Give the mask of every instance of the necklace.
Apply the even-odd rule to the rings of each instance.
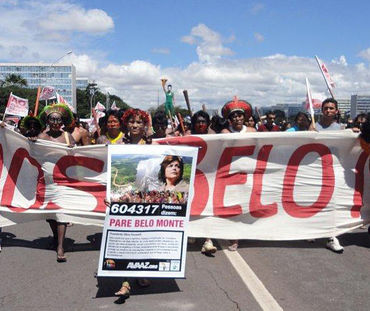
[[[107,132],[106,136],[110,142],[112,144],[116,144],[117,141],[122,138],[123,134],[121,131],[116,138],[111,138]]]

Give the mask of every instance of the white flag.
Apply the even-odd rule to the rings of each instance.
[[[12,115],[23,116],[23,117],[28,115],[29,106],[28,103],[28,99],[26,99],[13,95],[11,91],[4,114]]]
[[[315,57],[321,72],[324,78],[326,84],[329,91],[333,98],[333,93],[332,89],[335,88],[335,84],[332,79],[326,66],[316,55]]]

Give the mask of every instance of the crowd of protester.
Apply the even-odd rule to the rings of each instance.
[[[105,116],[91,123],[81,122],[78,115],[72,113],[68,107],[62,104],[47,105],[38,116],[29,115],[20,120],[17,125],[13,124],[1,125],[12,128],[33,141],[40,139],[52,141],[65,144],[71,147],[94,144],[156,144],[156,139],[177,136],[237,133],[262,132],[273,132],[284,131],[288,132],[303,131],[317,131],[350,129],[354,132],[360,133],[363,148],[369,152],[370,134],[369,130],[370,114],[359,114],[354,120],[348,119],[346,124],[338,123],[339,112],[336,100],[332,98],[326,99],[322,104],[322,114],[320,119],[317,123],[312,122],[310,115],[304,112],[299,112],[292,122],[284,119],[277,121],[275,112],[269,111],[263,117],[253,112],[252,106],[248,102],[235,98],[224,105],[220,115],[211,116],[205,111],[201,110],[191,115],[185,116],[168,117],[164,111],[157,111],[152,115],[140,109],[114,110],[105,111]],[[181,204],[187,201],[187,194],[180,192],[174,193],[165,189],[161,191],[129,191],[119,198],[119,202],[154,203],[159,203],[164,201]],[[48,219],[49,224],[53,233],[53,246],[56,250],[58,262],[66,262],[63,246],[67,225],[54,219]],[[328,239],[327,248],[338,253],[343,252],[343,248],[336,237]],[[211,238],[206,238],[201,251],[207,255],[215,253],[217,249],[213,244]],[[116,295],[128,296],[130,290],[130,284],[125,280]],[[229,249],[235,251],[238,246],[238,241],[231,241]],[[146,279],[138,279],[143,287],[149,284]]]

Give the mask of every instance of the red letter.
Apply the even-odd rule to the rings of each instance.
[[[322,144],[308,144],[300,147],[291,155],[285,175],[283,184],[282,203],[285,210],[291,216],[299,218],[308,218],[316,214],[326,207],[333,195],[335,183],[335,177],[333,167],[333,159],[329,148]],[[316,202],[309,206],[298,205],[294,200],[294,192],[295,180],[300,163],[306,155],[311,152],[317,152],[321,158],[322,174],[321,190],[318,198]]]
[[[229,147],[225,148],[220,158],[216,176],[213,195],[214,215],[221,216],[232,216],[241,214],[242,210],[240,205],[229,206],[225,207],[224,204],[224,198],[226,186],[231,185],[244,184],[248,178],[246,173],[237,172],[232,174],[229,174],[231,164],[233,156],[245,156],[252,155],[256,146],[242,146],[240,147]]]
[[[96,212],[105,212],[106,207],[104,203],[105,193],[106,195],[106,186],[98,183],[90,182],[85,182],[74,179],[67,176],[66,171],[69,167],[74,166],[82,166],[99,173],[103,172],[104,162],[98,159],[91,158],[87,157],[77,156],[64,156],[56,163],[54,168],[53,175],[54,182],[60,185],[69,187],[73,188],[90,193],[95,197],[97,201],[97,205],[93,211]]]
[[[209,193],[209,189],[208,182],[206,176],[200,169],[196,169],[196,173],[194,181],[194,195],[191,207],[191,215],[200,215],[206,206],[208,199]],[[180,138],[168,139],[156,141],[161,144],[182,145],[187,145],[192,146],[199,147],[198,157],[197,160],[197,165],[201,162],[205,156],[207,151],[207,144],[204,140],[199,137],[191,136],[185,136]]]
[[[39,163],[33,158],[29,154],[27,150],[23,148],[18,148],[14,154],[3,189],[3,193],[1,201],[1,205],[11,207],[11,206],[18,177],[24,159],[28,159],[31,164],[37,168],[38,172],[36,192],[36,198],[35,203],[28,209],[37,209],[43,204],[45,195],[45,185],[44,174],[42,169]],[[15,208],[15,207],[11,209],[16,212],[23,212],[27,209],[23,208]]]
[[[351,210],[351,217],[356,218],[360,217],[360,212],[363,202],[362,203],[362,198],[364,187],[364,169],[366,161],[368,157],[368,155],[364,152],[363,151],[360,155],[355,168],[355,186],[353,200],[354,205],[353,206]],[[370,161],[369,163],[369,170],[370,168]]]
[[[258,154],[257,158],[257,162],[256,169],[253,175],[253,187],[251,193],[249,208],[250,209],[250,213],[253,217],[260,218],[269,217],[275,215],[277,212],[277,203],[275,203],[264,205],[261,202],[261,194],[262,190],[263,178],[270,153],[273,146],[271,145],[266,145],[261,148]]]

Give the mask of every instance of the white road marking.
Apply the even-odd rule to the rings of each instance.
[[[282,308],[274,298],[269,292],[250,267],[247,263],[237,251],[232,252],[228,250],[227,246],[227,242],[223,240],[218,240],[218,242],[222,247],[223,252],[235,269],[260,306],[264,310],[272,311],[279,310],[283,310]]]

